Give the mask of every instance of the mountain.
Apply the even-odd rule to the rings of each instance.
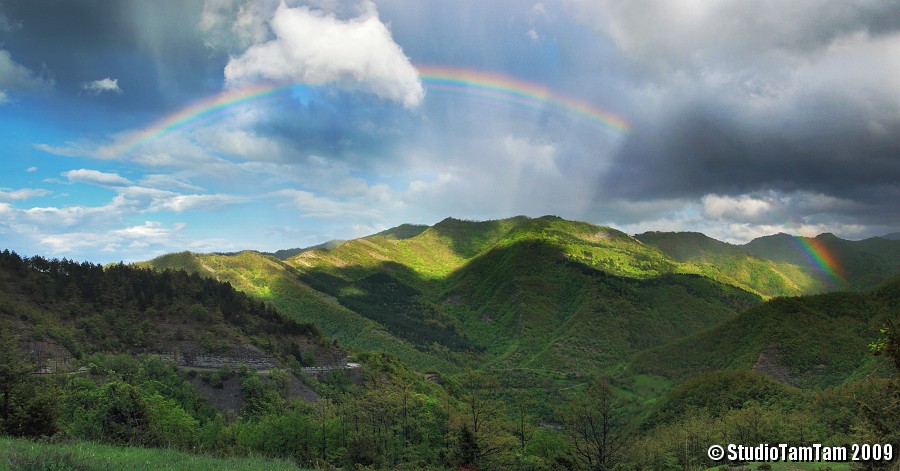
[[[779,296],[793,296],[845,289],[861,290],[873,287],[900,271],[900,242],[883,238],[874,238],[858,241],[845,240],[830,234],[821,234],[813,238],[779,234],[757,238],[744,245],[727,244],[698,233],[672,232],[648,232],[635,236],[639,240],[654,247],[683,264],[682,269],[746,289],[766,297]]]
[[[633,237],[611,228],[549,217],[476,222],[447,219],[431,227],[407,226],[334,246],[306,249],[286,259],[253,251],[225,254],[174,253],[134,266],[101,266],[2,253],[0,261],[0,371],[27,371],[10,345],[22,344],[55,375],[14,375],[14,384],[0,380],[0,394],[12,401],[0,424],[10,435],[39,436],[61,431],[78,440],[289,458],[309,468],[325,458],[330,465],[390,468],[408,460],[415,467],[460,467],[472,450],[493,448],[497,453],[481,462],[512,467],[526,458],[538,468],[586,469],[591,463],[576,456],[579,424],[605,404],[614,406],[613,423],[634,435],[627,458],[635,468],[658,469],[716,465],[698,460],[713,435],[727,442],[890,443],[897,431],[896,332],[879,329],[896,321],[900,296],[900,277],[890,278],[877,288],[765,299],[760,292],[789,287],[786,270],[807,274],[802,266],[747,253],[747,249],[696,234],[649,233]],[[173,359],[186,350],[256,362],[254,369],[179,370],[146,353]],[[884,239],[847,243],[821,236],[817,242],[834,254],[871,254],[887,266],[894,245]],[[312,378],[297,368],[303,364],[334,364],[349,353],[337,344],[350,348],[359,370],[336,369]],[[78,358],[76,373],[63,375],[61,349]],[[854,281],[865,285],[865,273],[844,260]],[[881,345],[882,357],[870,355],[870,345]]]
[[[336,248],[344,242],[343,240],[332,240],[324,243],[309,247],[303,248],[296,248],[279,250],[274,252],[262,252],[263,255],[269,255],[281,260],[286,260],[308,250],[317,249],[329,249]]]
[[[798,266],[806,273],[820,282],[820,291],[850,288],[856,290],[870,288],[900,272],[900,241],[881,238],[873,238],[857,241],[846,240],[827,233],[812,238],[780,234],[758,238],[742,246],[749,254],[776,262],[784,262]]]
[[[636,351],[675,340],[734,317],[744,308],[761,300],[749,291],[696,275],[689,267],[652,246],[617,230],[550,216],[533,219],[522,216],[503,220],[475,222],[448,218],[430,227],[402,226],[366,238],[351,240],[336,247],[307,250],[285,260],[253,252],[228,255],[170,254],[144,264],[158,269],[178,267],[232,283],[236,288],[272,303],[279,311],[302,322],[312,322],[350,348],[392,352],[414,367],[447,371],[483,364],[507,373],[555,377],[562,373],[577,376],[624,365]]]
[[[692,336],[737,318],[744,309],[771,297],[817,293],[841,287],[866,288],[886,279],[900,254],[900,242],[878,239],[847,241],[825,234],[813,239],[797,238],[783,234],[757,239],[746,245],[728,244],[697,233],[646,233],[633,237],[611,228],[549,216],[534,218],[520,216],[495,221],[470,221],[448,218],[432,226],[403,225],[363,238],[346,241],[338,245],[306,249],[286,259],[250,251],[233,254],[170,254],[143,264],[157,269],[180,268],[231,283],[236,288],[271,304],[281,312],[301,322],[311,322],[349,348],[390,352],[415,368],[451,372],[485,365],[517,383],[537,383],[613,370],[629,363],[632,355]],[[800,248],[805,243],[826,252],[844,277],[838,287]]]
[[[642,242],[658,248],[665,254],[682,263],[685,270],[692,271],[718,281],[738,286],[766,297],[798,295],[822,290],[826,286],[815,275],[794,261],[776,260],[752,254],[742,246],[725,243],[699,233],[648,232],[634,237]]]
[[[759,371],[783,382],[804,387],[820,387],[835,386],[854,378],[862,378],[872,371],[873,361],[867,346],[881,336],[880,330],[891,317],[896,317],[900,295],[900,277],[895,277],[876,289],[863,292],[839,292],[792,298],[777,298],[751,308],[711,329],[688,336],[672,343],[642,352],[636,355],[630,366],[635,373],[649,373],[671,377],[684,377],[707,371],[738,369]]]
[[[900,232],[895,232],[893,233],[892,233],[881,236],[881,238],[891,240],[900,240]]]
[[[45,366],[51,370],[95,352],[134,354],[160,354],[182,363],[187,357],[214,356],[227,363],[258,361],[272,366],[296,363],[307,365],[330,364],[342,360],[347,354],[326,340],[315,325],[286,318],[274,309],[224,283],[179,271],[154,271],[119,264],[107,266],[38,257],[24,258],[8,251],[0,252],[0,325],[22,339]]]

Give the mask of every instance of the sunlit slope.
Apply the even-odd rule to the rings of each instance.
[[[235,254],[197,254],[185,252],[163,256],[141,264],[158,269],[179,268],[230,283],[236,288],[272,304],[280,312],[302,322],[311,322],[318,326],[329,336],[338,340],[342,346],[364,350],[386,351],[398,355],[417,367],[437,364],[452,369],[452,365],[443,365],[443,360],[425,356],[406,341],[391,334],[381,325],[343,306],[334,298],[323,292],[314,290],[300,280],[296,270],[275,258],[250,251],[246,251]]]
[[[811,267],[798,264],[792,260],[779,259],[774,260],[752,255],[741,246],[725,243],[699,233],[681,232],[649,232],[635,236],[638,240],[657,248],[680,263],[680,270],[691,273],[696,273],[715,280],[744,288],[766,297],[779,296],[793,296],[821,291],[827,287],[827,283],[815,275]]]
[[[732,369],[756,369],[784,382],[806,387],[832,386],[868,373],[874,359],[868,352],[868,344],[877,338],[886,318],[900,316],[900,278],[894,278],[879,288],[868,292],[838,292],[794,298],[777,298],[743,312],[740,316],[714,328],[638,354],[631,365],[633,372],[658,374],[673,377],[681,377],[711,370]]]
[[[314,322],[346,346],[392,352],[415,367],[457,368],[487,362],[495,368],[562,371],[577,374],[608,370],[626,364],[633,354],[687,337],[735,318],[739,312],[766,297],[817,292],[829,289],[813,269],[786,255],[786,250],[768,250],[772,258],[762,257],[763,243],[753,244],[760,253],[751,255],[746,247],[727,244],[699,234],[649,233],[634,237],[613,229],[549,216],[534,219],[521,216],[497,221],[472,222],[448,218],[430,227],[403,225],[365,238],[305,251],[284,261],[254,252],[225,255],[172,254],[150,262],[152,266],[185,268],[232,283],[236,288],[273,303],[280,311],[305,322]],[[891,260],[894,240],[878,239],[843,244],[858,252]],[[729,367],[756,361],[761,349],[733,360],[709,352],[713,366]],[[820,337],[832,341],[839,321]],[[747,344],[742,338],[729,338],[733,349]],[[886,262],[879,262],[883,271],[872,271],[873,279],[888,271]],[[853,273],[855,265],[849,262],[844,265]]]
[[[614,229],[549,216],[535,219],[519,217],[496,221],[472,222],[449,218],[431,227],[403,226],[363,239],[352,240],[335,247],[307,250],[285,261],[253,252],[224,255],[173,254],[150,261],[150,266],[184,268],[231,283],[237,288],[272,303],[279,311],[306,322],[313,322],[346,346],[392,352],[418,368],[424,365],[451,368],[489,359],[499,368],[525,368],[580,372],[611,368],[641,349],[671,341],[735,316],[740,309],[760,300],[752,294],[699,277],[676,275],[680,265],[658,249]]]
[[[785,234],[777,234],[756,239],[741,247],[752,255],[774,261],[795,264],[814,277],[828,290],[852,289],[856,290],[872,288],[892,276],[900,272],[900,241],[883,238],[872,238],[859,241],[852,241],[839,238],[831,234],[821,234],[813,238],[805,237],[796,237]]]
[[[641,349],[671,341],[733,317],[742,308],[759,301],[758,296],[701,277],[674,274],[679,265],[659,250],[614,229],[549,216],[535,219],[520,217],[500,221],[472,222],[448,219],[406,239],[374,237],[348,242],[333,250],[310,251],[287,261],[298,269],[300,279],[306,284],[337,299],[344,306],[382,324],[390,332],[436,354],[470,352],[490,354],[497,368],[522,368],[580,372],[611,368]]]
[[[374,269],[393,271],[412,283],[441,279],[470,259],[488,248],[527,218],[519,217],[497,221],[469,222],[449,218],[423,230],[420,226],[405,225],[368,237],[348,241],[333,250],[317,249],[304,252],[288,260],[289,264],[303,270],[328,273],[351,279],[367,276]],[[392,270],[392,267],[402,267],[402,270]]]

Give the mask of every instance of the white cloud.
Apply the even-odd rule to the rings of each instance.
[[[93,150],[81,144],[68,142],[63,146],[55,146],[43,143],[32,144],[35,149],[55,155],[69,157],[80,157],[92,155]]]
[[[880,229],[856,223],[852,212],[859,209],[856,203],[822,194],[799,191],[789,193],[770,191],[731,196],[727,195],[707,194],[697,200],[648,201],[643,204],[650,208],[655,206],[667,209],[645,213],[634,221],[619,226],[628,233],[640,233],[648,231],[697,231],[726,242],[745,243],[755,238],[782,232],[797,235],[814,236],[824,232],[832,232],[841,237],[850,238],[875,235],[871,231]],[[624,202],[627,212],[633,209],[634,203]],[[616,225],[614,221],[608,225]]]
[[[142,254],[146,254],[148,248],[155,247],[157,252],[164,252],[183,248],[188,243],[178,233],[186,226],[181,222],[168,227],[157,221],[148,221],[141,225],[132,226],[104,231],[81,231],[44,234],[38,233],[34,235],[38,243],[46,247],[49,252],[56,254],[70,254],[79,250],[92,249],[104,252],[115,252],[116,256],[127,255],[142,258]]]
[[[119,94],[124,93],[118,84],[118,79],[112,79],[107,77],[102,79],[86,82],[82,85],[82,89],[94,94],[94,95],[98,95],[104,92],[109,92]]]
[[[38,169],[38,167],[34,166],[32,166],[27,168],[24,170],[28,173],[33,173],[37,171]]]
[[[540,37],[536,30],[533,27],[526,32],[526,34],[529,38],[531,41],[535,42],[539,41]]]
[[[155,212],[162,211],[172,211],[176,213],[182,213],[190,211],[210,211],[219,209],[246,201],[245,198],[230,195],[218,194],[194,194],[190,195],[172,195],[160,198],[156,198],[148,209]]]
[[[751,221],[758,222],[766,218],[772,217],[770,213],[773,209],[774,203],[771,196],[767,197],[757,197],[749,195],[731,196],[722,196],[711,194],[704,196],[701,200],[701,205],[703,213],[706,217],[714,219],[726,219],[736,221]]]
[[[278,161],[282,156],[282,149],[278,142],[270,138],[261,136],[251,131],[228,128],[224,129],[220,127],[213,130],[207,141],[218,150],[230,156],[235,156],[254,161]]]
[[[121,186],[130,185],[131,181],[115,173],[108,173],[95,170],[85,169],[77,169],[64,172],[61,175],[67,178],[72,183],[78,182],[102,186]]]
[[[50,190],[40,189],[23,189],[13,190],[0,188],[0,201],[7,200],[5,201],[16,200],[24,200],[32,198],[45,196],[51,194]]]
[[[424,91],[417,72],[398,44],[393,41],[390,30],[380,21],[375,3],[366,0],[362,13],[354,18],[342,20],[331,14],[305,7],[290,8],[282,3],[269,23],[276,39],[253,45],[242,54],[231,59],[225,68],[226,82],[231,88],[258,81],[272,81],[282,83],[300,82],[309,84],[336,83],[366,90],[382,98],[402,102],[405,107],[415,107],[423,100]]]
[[[203,191],[203,188],[189,183],[170,174],[148,174],[141,179],[139,183],[143,186],[158,189],[173,190],[183,190],[195,192]]]
[[[320,194],[302,190],[286,189],[275,191],[265,196],[280,200],[279,207],[298,210],[302,216],[323,219],[347,220],[369,225],[377,224],[383,221],[386,214],[399,214],[405,207],[404,202],[385,185],[373,185],[353,192],[353,196],[338,197]]]
[[[591,205],[598,165],[592,162],[590,168],[585,168],[577,162],[568,161],[568,168],[561,165],[563,159],[559,151],[559,143],[512,134],[499,136],[453,146],[436,154],[424,153],[407,163],[408,173],[412,178],[402,199],[406,205],[426,210],[439,217],[450,215],[468,215],[474,218],[495,218],[518,214],[535,215],[554,214],[576,218],[581,217]]]

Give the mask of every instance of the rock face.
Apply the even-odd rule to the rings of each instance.
[[[782,353],[776,349],[771,348],[761,352],[752,369],[767,375],[778,381],[790,384],[793,383],[794,378],[790,375],[790,369],[786,366],[782,364],[781,359]]]
[[[211,353],[201,349],[183,349],[176,351],[163,352],[158,355],[163,361],[174,363],[180,367],[184,367],[208,369],[218,369],[224,367],[236,368],[242,365],[254,370],[265,370],[275,368],[277,364],[276,360],[260,351],[246,347],[235,347],[219,354]]]

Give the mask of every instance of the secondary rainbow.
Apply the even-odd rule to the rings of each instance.
[[[467,69],[438,66],[417,66],[423,84],[427,89],[475,95],[498,101],[520,105],[539,110],[550,105],[586,118],[600,125],[605,132],[614,137],[620,137],[629,133],[631,129],[629,123],[621,117],[580,100],[557,93],[546,87],[504,75]]]
[[[590,104],[552,91],[546,87],[499,74],[464,69],[435,66],[417,66],[423,86],[429,90],[467,94],[539,110],[552,106],[585,118],[598,125],[607,134],[618,139],[630,132],[630,126],[624,119]],[[126,135],[120,142],[110,148],[110,153],[115,156],[126,154],[150,142],[160,139],[169,134],[206,121],[213,121],[242,106],[277,98],[280,94],[288,95],[291,89],[298,85],[315,86],[323,84],[278,84],[264,83],[225,91],[182,108],[160,119],[143,129]]]

